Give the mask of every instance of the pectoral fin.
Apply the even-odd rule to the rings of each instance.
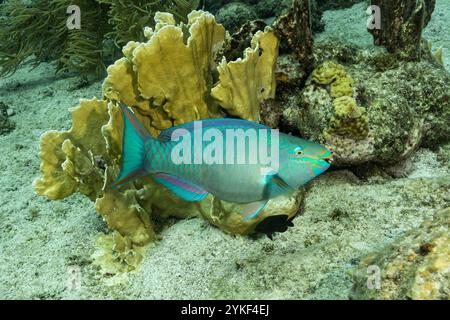
[[[266,187],[264,191],[264,194],[265,198],[272,198],[277,196],[294,190],[294,189],[287,184],[278,174],[272,174],[274,175],[270,175],[266,176]]]
[[[253,218],[258,216],[266,206],[268,202],[268,200],[263,200],[259,201],[253,202],[243,205],[243,210],[242,215],[245,217],[241,220],[243,221],[247,221]]]

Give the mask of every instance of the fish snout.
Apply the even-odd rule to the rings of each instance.
[[[322,160],[326,162],[331,165],[334,159],[334,157],[332,153],[330,151],[330,154],[323,157]]]
[[[334,159],[334,152],[331,146],[327,145],[325,146],[326,150],[322,156],[321,159],[331,165]]]

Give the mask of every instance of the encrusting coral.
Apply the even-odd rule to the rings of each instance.
[[[303,129],[307,136],[314,135],[313,139],[317,139],[331,146],[336,154],[336,159],[338,164],[344,162],[352,162],[354,154],[361,155],[354,152],[359,149],[362,153],[366,150],[371,150],[371,140],[369,136],[369,120],[366,109],[358,104],[354,95],[354,80],[347,72],[344,66],[331,60],[327,60],[316,68],[312,73],[306,87],[301,96],[301,105],[305,108],[297,119],[299,128]],[[292,118],[296,115],[289,115],[289,108],[285,113],[285,118]],[[318,106],[323,106],[323,112],[318,112]]]
[[[148,42],[129,42],[123,49],[124,56],[107,69],[108,75],[103,84],[103,99],[80,100],[80,105],[72,110],[73,126],[69,131],[49,131],[41,137],[41,177],[34,182],[36,192],[51,199],[62,199],[78,191],[95,201],[96,210],[102,215],[110,228],[121,235],[113,238],[128,243],[124,248],[129,251],[153,241],[156,237],[151,218],[157,215],[164,217],[202,216],[213,224],[230,233],[245,234],[252,232],[258,223],[269,216],[282,214],[290,218],[296,214],[300,205],[301,193],[272,200],[259,218],[241,222],[241,205],[226,203],[210,195],[199,203],[187,202],[148,178],[137,181],[120,189],[112,190],[105,187],[117,176],[121,160],[123,123],[121,111],[116,102],[120,101],[132,108],[138,118],[155,138],[162,130],[172,126],[199,119],[224,116],[223,110],[228,113],[246,119],[259,120],[259,106],[263,100],[275,94],[275,76],[274,71],[277,57],[278,41],[270,28],[256,33],[249,48],[244,52],[244,58],[229,62],[223,59],[217,67],[218,55],[226,40],[226,32],[222,25],[216,23],[212,15],[202,11],[194,11],[189,14],[187,24],[176,24],[174,17],[168,13],[156,13],[155,18],[155,29],[146,28],[144,32]]]
[[[344,96],[337,98],[333,101],[334,111],[334,115],[331,119],[329,128],[325,134],[329,136],[335,133],[339,135],[348,136],[356,140],[366,138],[369,130],[368,125],[369,121],[366,112],[365,108],[358,106],[355,99],[349,96]]]

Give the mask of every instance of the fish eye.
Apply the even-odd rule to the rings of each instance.
[[[296,147],[294,150],[294,154],[298,156],[303,154],[303,148],[301,147]]]

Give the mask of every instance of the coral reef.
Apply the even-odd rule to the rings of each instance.
[[[443,123],[448,122],[450,109],[448,98],[450,91],[448,84],[450,80],[448,73],[429,56],[425,56],[422,62],[399,62],[395,55],[376,50],[371,54],[350,45],[334,42],[316,44],[314,53],[319,64],[308,80],[306,86],[297,97],[286,102],[287,107],[283,112],[283,120],[286,126],[298,130],[303,136],[330,145],[334,150],[336,157],[335,165],[354,165],[372,161],[380,163],[392,163],[406,158],[420,145],[431,146],[448,140],[450,136],[449,128]]]
[[[270,216],[283,214],[290,218],[296,214],[300,205],[301,193],[272,200],[259,219],[242,222],[241,205],[224,203],[210,195],[199,203],[187,202],[149,179],[144,179],[117,190],[104,189],[118,174],[121,157],[123,122],[120,109],[115,102],[121,101],[133,108],[136,115],[154,137],[164,129],[193,120],[223,116],[223,110],[241,118],[259,120],[259,106],[264,99],[273,98],[275,91],[275,64],[277,56],[278,40],[270,29],[256,33],[249,48],[245,50],[243,59],[227,62],[225,58],[217,66],[218,56],[226,40],[226,33],[222,25],[216,23],[213,15],[200,11],[194,11],[188,15],[188,24],[177,25],[173,15],[159,12],[155,16],[155,29],[145,28],[146,43],[130,42],[123,48],[124,56],[107,69],[108,75],[103,84],[103,99],[81,100],[80,105],[72,110],[73,126],[69,131],[49,131],[41,137],[41,177],[34,182],[35,192],[51,199],[62,199],[77,191],[89,197],[110,228],[120,234],[100,242],[102,261],[121,260],[120,268],[134,268],[140,247],[156,239],[152,218],[202,216],[213,224],[228,232],[236,234],[247,234],[253,231],[259,222]],[[112,245],[117,253],[113,257],[105,253]]]
[[[450,207],[435,214],[433,219],[425,222],[419,227],[410,231],[404,236],[396,240],[390,245],[379,252],[372,253],[365,257],[353,273],[355,283],[351,297],[355,299],[380,299],[449,300],[450,294]],[[380,287],[368,288],[368,269],[371,265],[380,269]]]
[[[334,115],[330,121],[330,126],[325,133],[325,137],[329,137],[335,135],[347,136],[355,140],[365,139],[368,134],[368,119],[365,108],[357,106],[356,101],[353,97],[347,96],[344,96],[337,98],[333,101],[334,111]]]
[[[233,0],[211,1],[206,0],[205,3],[205,9],[221,17],[226,17],[227,23],[237,29],[243,21],[247,21],[252,20],[242,15],[242,12],[235,12],[235,8],[241,5],[245,6],[247,12],[251,12],[252,17],[257,16],[252,19],[260,19],[265,21],[270,25],[272,21],[284,14],[292,7],[292,0],[247,0],[239,1]],[[322,20],[323,11],[329,9],[329,2],[327,6],[322,6],[322,1],[310,0],[310,10],[304,13],[311,15],[311,27],[314,32],[318,32],[323,31],[324,27]],[[231,3],[235,4],[232,6],[227,6]]]
[[[373,35],[375,44],[386,47],[390,53],[396,53],[399,58],[407,60],[419,60],[421,56],[421,48],[422,32],[429,22],[435,7],[436,0],[392,0],[388,1],[384,0],[371,0],[371,5],[379,6],[381,10],[381,28],[369,30]]]
[[[317,3],[318,8],[322,11],[329,10],[334,10],[346,8],[350,7],[359,2],[363,1],[365,0],[318,0]]]

